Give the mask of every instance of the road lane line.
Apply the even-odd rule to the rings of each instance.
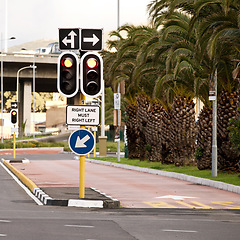
[[[95,228],[95,226],[81,225],[63,225],[66,227],[70,227],[83,228]]]
[[[0,220],[0,222],[7,223],[11,223],[11,221],[7,220]]]
[[[224,206],[228,209],[240,209],[240,206],[238,205],[234,205],[234,203],[233,202],[225,201],[212,201],[213,204],[216,204]]]
[[[178,208],[165,202],[155,201],[145,201],[142,203],[144,203],[151,206],[155,208]]]
[[[4,234],[0,234],[0,237],[6,237],[8,235]]]
[[[196,201],[191,201],[192,204],[193,202],[193,204],[201,206],[203,209],[215,209],[213,207],[206,205]]]
[[[167,232],[173,232],[186,233],[196,233],[199,231],[189,230],[180,230],[166,229],[162,229],[162,231]]]
[[[213,209],[212,207],[205,205],[195,201],[190,201],[193,203],[197,205],[199,205],[199,207],[194,205],[191,205],[182,201],[176,201],[176,203],[180,204],[193,209]]]

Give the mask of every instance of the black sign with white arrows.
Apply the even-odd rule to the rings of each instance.
[[[102,34],[102,29],[81,29],[81,50],[84,51],[101,51],[103,47]]]
[[[83,51],[101,51],[103,48],[103,38],[102,40],[103,30],[101,29],[83,29],[75,28],[69,29],[63,28],[59,28],[59,49],[62,50],[79,50],[79,49]]]
[[[13,109],[17,109],[18,107],[18,102],[11,102],[11,108]]]
[[[64,50],[76,50],[80,49],[79,42],[79,28],[70,29],[66,29],[62,28],[61,30],[59,27],[59,49]]]

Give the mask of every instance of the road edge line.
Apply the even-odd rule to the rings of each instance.
[[[44,205],[43,204],[33,193],[26,185],[22,183],[20,179],[15,175],[16,174],[12,172],[4,163],[4,161],[2,162],[0,162],[0,164],[6,171],[19,185],[36,203],[36,204],[40,206],[40,205]]]

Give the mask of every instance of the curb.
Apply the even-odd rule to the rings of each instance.
[[[2,163],[26,186],[30,189],[30,190],[44,205],[59,206],[63,206],[89,208],[118,208],[120,207],[120,203],[117,199],[113,199],[112,197],[105,194],[94,188],[90,188],[94,191],[102,195],[108,199],[104,200],[97,200],[91,199],[93,200],[77,199],[54,199],[52,198],[47,194],[39,188],[38,189],[37,185],[22,173],[20,171],[10,164],[9,160],[5,160],[1,159]]]
[[[61,152],[63,152],[64,148],[65,147],[41,147],[37,148],[19,148],[15,149],[18,151],[31,150],[31,151],[34,150],[32,151],[36,150],[34,151],[41,150],[57,150]],[[13,150],[9,148],[10,149],[0,149],[0,152],[5,151],[13,151]]]
[[[106,165],[107,166],[111,166],[124,169],[137,171],[145,173],[153,174],[168,177],[175,178],[177,179],[186,181],[197,184],[211,187],[235,193],[240,194],[240,186],[238,186],[231,184],[225,183],[218,181],[201,178],[187,175],[179,173],[170,172],[159,170],[146,168],[128,165],[126,164],[115,163],[98,160],[91,159],[87,158],[86,161],[98,164]]]
[[[7,161],[6,160],[2,160],[2,162],[11,172],[17,176],[20,181],[30,189],[32,193],[33,193],[36,188],[38,188],[35,183],[28,178],[22,173],[14,167]]]

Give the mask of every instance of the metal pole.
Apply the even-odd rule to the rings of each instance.
[[[16,154],[16,134],[14,130],[13,141],[13,157],[15,160]],[[15,124],[14,127],[15,129]]]
[[[2,36],[2,32],[1,35],[1,143],[3,143],[3,61],[2,46],[2,40],[3,42]]]
[[[21,71],[25,69],[32,68],[34,73],[33,74],[34,78],[33,83],[34,81],[34,94],[35,92],[35,68],[38,68],[34,65],[29,65],[31,66],[27,66],[22,68],[17,71],[17,87],[16,85],[17,93],[17,102],[19,105],[19,99],[20,101],[19,96],[19,76]],[[34,110],[35,108],[35,101],[34,103]],[[35,93],[33,98],[35,99]],[[19,118],[18,120],[19,124],[20,124]],[[34,63],[35,65],[35,60]],[[19,128],[20,130],[20,125]]]
[[[212,122],[213,122],[212,131],[212,177],[217,177],[217,70],[216,70],[214,75],[215,91],[216,91],[215,95],[215,100],[213,100],[213,106],[212,113],[213,117]]]
[[[35,121],[34,123],[35,119],[35,67],[36,69],[35,62],[35,56],[34,54],[33,67],[33,127],[34,125],[33,134],[33,138],[35,138]]]
[[[94,148],[94,152],[93,156],[96,157],[96,144],[95,144]],[[94,131],[94,135],[95,143],[96,143],[96,131]]]
[[[118,0],[117,13],[117,27],[119,30],[120,22],[120,0]],[[117,126],[119,129],[120,132],[121,115],[121,110],[119,109],[117,109],[117,117],[118,121],[117,122]],[[120,138],[118,142],[117,140],[117,161],[120,162]],[[118,84],[117,93],[120,94],[120,83]],[[121,102],[120,105],[121,107]]]
[[[105,88],[104,86],[102,90],[101,105],[101,136],[104,137],[105,135]],[[105,82],[103,79],[103,83],[105,87]]]
[[[8,0],[5,0],[5,53],[9,52],[8,51]]]

